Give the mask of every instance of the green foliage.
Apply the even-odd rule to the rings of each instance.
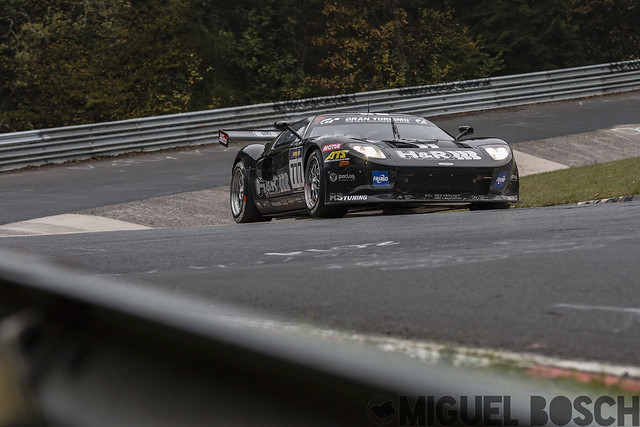
[[[570,0],[572,8],[569,15],[569,21],[578,27],[580,36],[584,43],[584,47],[588,60],[593,63],[614,62],[631,59],[637,59],[640,54],[640,3],[636,0]]]
[[[640,7],[636,0],[471,0],[356,0],[348,2],[333,0],[145,0],[1,0],[0,5],[0,131],[11,131],[106,121],[308,97],[471,79],[494,75],[534,71],[637,58],[640,51]]]
[[[222,41],[216,47],[215,51],[207,50],[204,56],[207,60],[205,69],[202,74],[204,78],[201,88],[218,101],[217,105],[230,106],[297,98],[306,94],[305,89],[301,86],[304,80],[305,64],[307,57],[309,32],[314,28],[314,23],[308,21],[309,16],[313,16],[320,7],[320,0],[264,0],[260,2],[249,1],[224,2],[211,9],[201,4],[200,9],[203,24],[198,30],[201,40],[210,43],[211,37],[206,35],[214,25],[217,29],[219,36],[213,38]]]
[[[404,38],[406,46],[407,68],[411,76],[407,81],[408,85],[418,85],[430,83],[436,83],[487,77],[500,70],[503,66],[497,55],[492,56],[485,52],[482,39],[473,37],[470,33],[468,28],[456,22],[451,11],[439,12],[427,9],[419,9],[416,21],[410,21]]]
[[[460,0],[451,0],[450,5],[455,8],[456,13],[470,28],[471,35],[484,39],[486,51],[492,56],[502,58],[505,66],[501,74],[512,74],[546,70],[583,65],[585,60],[581,37],[578,27],[568,20],[570,8],[569,0],[539,0],[534,2],[527,0],[482,0],[478,1]]]
[[[321,15],[326,25],[324,31],[313,38],[312,43],[316,50],[315,54],[319,59],[316,70],[310,74],[307,83],[327,93],[347,93],[388,87],[393,84],[402,82],[404,71],[400,62],[401,49],[393,50],[393,43],[399,39],[401,26],[406,22],[406,14],[402,11],[396,11],[384,2],[373,0],[363,0],[355,2],[326,1]],[[388,19],[376,20],[377,16],[389,17]]]
[[[236,9],[237,17],[236,22],[243,22],[242,28],[237,29],[235,42],[224,54],[225,61],[235,79],[236,87],[240,90],[235,93],[239,103],[244,103],[254,100],[258,102],[275,101],[282,98],[284,93],[290,88],[295,87],[303,78],[296,49],[296,37],[301,13],[287,13],[293,2],[284,2],[280,0],[266,0],[257,4],[253,3]]]
[[[8,129],[24,129],[60,126],[180,112],[188,108],[193,84],[199,80],[198,69],[199,59],[184,42],[187,25],[184,15],[185,6],[178,0],[157,1],[152,3],[121,0],[94,0],[76,1],[52,1],[47,9],[35,9],[37,13],[27,14],[16,7],[12,15],[24,21],[3,40],[1,47],[7,66],[2,71],[4,78],[2,89],[3,103],[0,119]]]
[[[499,61],[482,52],[479,41],[473,39],[465,28],[454,21],[450,12],[440,12],[420,8],[411,14],[391,2],[372,0],[361,0],[357,2],[326,1],[322,14],[327,25],[325,31],[316,36],[313,40],[317,55],[321,58],[315,71],[308,74],[308,83],[326,93],[345,93],[442,82],[460,79],[488,76],[499,68]]]

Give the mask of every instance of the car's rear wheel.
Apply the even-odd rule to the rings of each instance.
[[[239,161],[233,168],[230,192],[230,204],[233,217],[237,223],[244,223],[268,220],[268,218],[263,217],[255,205],[249,185],[249,180],[247,168],[243,161]]]
[[[323,174],[323,160],[320,151],[314,150],[307,160],[305,169],[304,192],[306,205],[310,215],[314,217],[328,217],[335,218],[344,216],[349,208],[345,206],[329,206],[325,204],[324,194],[325,192],[325,184]]]

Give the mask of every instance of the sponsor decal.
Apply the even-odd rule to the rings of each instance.
[[[325,161],[334,161],[338,160],[347,159],[346,154],[347,156],[348,150],[338,150],[336,151],[332,151],[325,159]]]
[[[438,165],[445,166],[453,166],[454,164],[455,163],[447,162],[439,162]]]
[[[458,194],[425,194],[425,199],[442,200],[449,201],[454,200],[461,200],[463,199],[462,195]]]
[[[500,172],[494,184],[494,187],[499,188],[503,188],[506,181],[506,179],[507,173],[505,172]]]
[[[334,122],[338,121],[341,119],[338,117],[334,117],[332,118],[322,118],[319,122],[320,125],[331,124]]]
[[[342,143],[335,143],[331,144],[328,144],[323,147],[322,152],[328,152],[338,150],[342,147]]]
[[[302,147],[297,147],[289,150],[289,175],[291,179],[291,187],[295,190],[300,189],[304,187],[303,168]]]
[[[271,201],[267,199],[265,200],[255,200],[255,203],[258,208],[263,209],[269,208],[272,207]]]
[[[223,131],[221,130],[219,130],[219,143],[224,146],[227,147],[228,147],[229,137],[229,135]]]
[[[289,159],[292,160],[298,159],[301,158],[302,154],[302,147],[296,147],[298,148],[293,148],[289,150]]]
[[[389,179],[388,172],[386,171],[372,171],[373,186],[376,187],[389,187]]]
[[[365,201],[369,198],[368,197],[367,195],[346,195],[346,196],[341,193],[330,193],[329,196],[329,201],[332,202],[344,202],[361,201]]]
[[[483,160],[475,151],[467,150],[458,150],[436,151],[421,151],[417,152],[412,150],[397,150],[395,151],[399,158],[406,160],[466,160]]]
[[[287,173],[282,173],[277,175],[271,180],[262,182],[256,180],[256,192],[259,197],[269,197],[278,195],[292,190],[289,184],[288,179],[289,178]]]
[[[338,174],[332,171],[329,175],[329,180],[332,182],[340,181],[341,182],[351,182],[356,181],[356,175],[354,174],[349,173],[343,174]]]
[[[297,195],[289,195],[273,200],[269,200],[269,207],[286,207],[291,205],[300,204],[304,203],[304,197],[299,194]]]
[[[365,115],[367,116],[353,117],[347,117],[345,120],[346,123],[392,123],[392,118],[388,116]],[[394,117],[393,120],[396,123],[410,123],[410,119],[401,117]]]
[[[254,131],[253,134],[254,136],[263,137],[272,137],[274,138],[278,136],[279,134],[279,132],[271,131]]]
[[[412,141],[412,145],[413,144],[421,148],[432,149],[437,149],[441,148],[436,144],[430,143],[425,143]]]

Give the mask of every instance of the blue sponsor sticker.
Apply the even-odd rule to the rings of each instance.
[[[499,188],[503,188],[506,181],[507,173],[505,172],[500,172],[494,184],[494,187]]]
[[[372,171],[373,179],[373,186],[376,187],[389,187],[389,179],[388,172],[386,171]]]
[[[297,147],[299,148],[294,148],[290,149],[289,154],[289,159],[292,160],[298,159],[301,158],[302,154],[302,147]]]

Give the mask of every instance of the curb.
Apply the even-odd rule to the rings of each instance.
[[[622,196],[597,200],[585,201],[577,203],[577,205],[584,205],[597,204],[610,203],[625,202],[636,201],[640,201],[640,195],[628,195],[626,196]]]

